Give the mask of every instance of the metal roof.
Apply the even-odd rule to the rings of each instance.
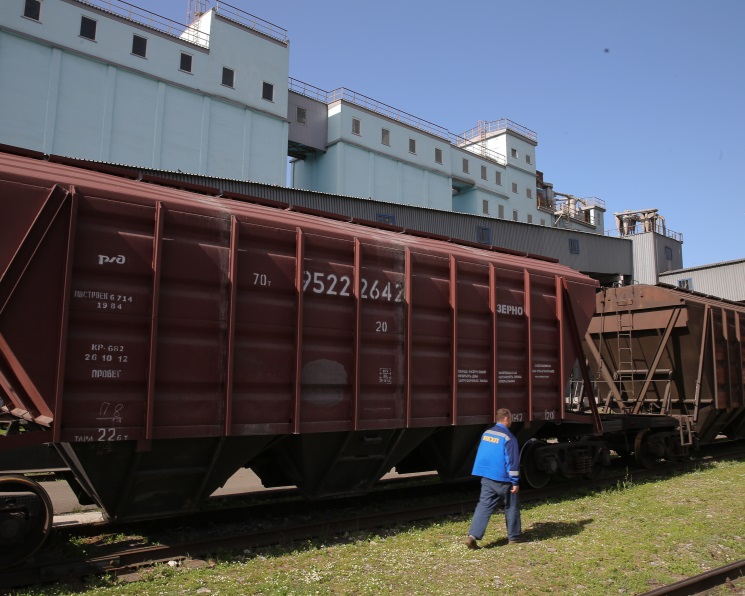
[[[726,261],[724,261],[708,264],[674,270],[667,271],[660,274],[660,276],[669,275],[713,268],[717,268],[727,266],[739,264],[745,262],[745,258],[741,259]]]

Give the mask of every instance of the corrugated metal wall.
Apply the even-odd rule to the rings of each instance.
[[[428,232],[477,243],[484,238],[482,228],[488,228],[489,241],[496,246],[551,257],[576,270],[602,278],[620,275],[631,277],[633,272],[632,244],[629,240],[517,222],[372,200],[234,180],[227,180],[154,170],[138,170],[145,174],[216,188],[222,191],[250,195],[314,209],[372,221],[381,221],[380,216],[393,216],[396,226]]]
[[[505,220],[353,197],[343,196],[250,182],[139,168],[127,168],[136,170],[140,174],[217,189],[221,192],[230,192],[283,202],[292,205],[373,221],[380,221],[404,228],[442,235],[450,238],[483,243],[486,239],[495,246],[558,259],[563,264],[610,284],[622,276],[631,279],[633,272],[632,242],[625,239]]]
[[[734,301],[745,301],[745,259],[736,261],[721,263],[664,273],[660,275],[660,282],[676,286],[680,280],[691,280],[690,285],[687,289]]]
[[[628,237],[633,244],[633,261],[634,283],[649,284],[656,284],[660,275],[664,272],[679,269],[682,265],[682,243],[678,241],[656,232],[647,232],[632,235]]]

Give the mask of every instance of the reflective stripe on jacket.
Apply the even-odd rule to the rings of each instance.
[[[472,472],[473,475],[484,477],[501,482],[509,482],[513,484],[519,484],[519,449],[517,440],[507,427],[501,424],[497,424],[482,435]]]

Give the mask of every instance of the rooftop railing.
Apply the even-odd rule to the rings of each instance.
[[[499,119],[492,121],[479,121],[475,127],[459,135],[468,141],[475,140],[482,140],[488,135],[496,132],[500,132],[506,130],[510,130],[519,134],[537,143],[537,133],[508,119]]]
[[[220,0],[216,0],[216,10],[219,15],[246,27],[278,40],[284,43],[288,43],[288,34],[287,30],[276,25],[237,8],[227,3]]]
[[[596,218],[592,208],[601,208],[605,209],[605,201],[597,197],[575,198],[569,198],[562,195],[554,195],[554,199],[549,199],[546,194],[542,189],[537,189],[537,197],[536,204],[539,209],[547,211],[560,218],[565,217],[575,220],[584,222],[592,225],[596,225]]]
[[[327,96],[327,103],[343,100],[398,121],[433,135],[446,139],[451,133],[446,129],[442,127],[376,100],[357,92],[342,87],[329,92]]]
[[[501,154],[475,142],[453,133],[443,127],[417,117],[360,93],[342,87],[331,91],[326,91],[290,77],[289,82],[289,90],[328,104],[338,101],[345,101],[440,138],[461,149],[465,150],[502,165],[506,165],[506,157]]]
[[[621,238],[654,231],[653,232],[682,243],[683,241],[683,234],[669,229],[660,223],[659,222],[651,227],[643,225],[643,222],[638,222],[633,229],[622,232],[617,229],[606,230],[604,235],[612,237],[619,237]]]
[[[74,0],[81,4],[87,5],[124,18],[189,42],[204,47],[209,47],[209,34],[199,31],[196,27],[177,22],[129,3],[122,0]]]

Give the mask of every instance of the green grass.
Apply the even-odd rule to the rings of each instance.
[[[463,543],[470,521],[470,515],[343,536],[334,539],[216,556],[202,569],[161,565],[140,571],[143,580],[127,584],[112,578],[98,578],[85,585],[47,587],[27,593],[72,594],[85,589],[88,594],[489,594],[498,591],[511,594],[637,594],[745,558],[745,462],[720,462],[675,477],[637,484],[630,478],[610,490],[566,499],[523,506],[522,525],[529,543],[507,545],[503,515],[495,514],[478,551],[469,551]]]

